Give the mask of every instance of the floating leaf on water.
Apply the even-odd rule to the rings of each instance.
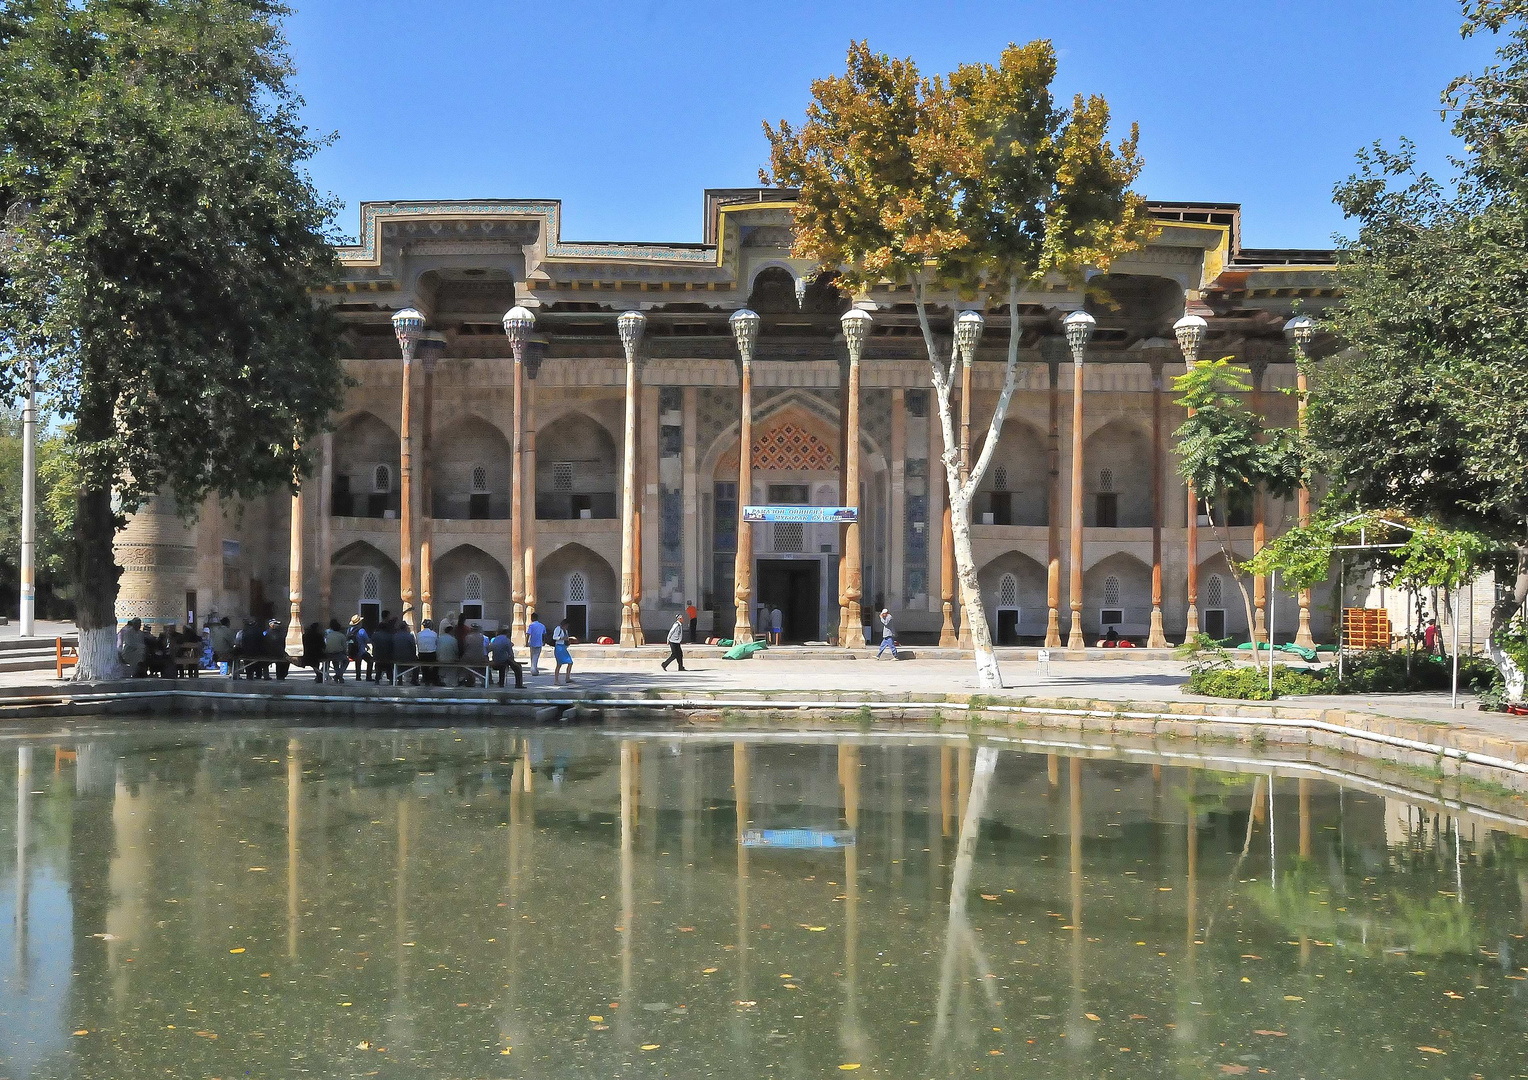
[[[715,967],[707,967],[702,970],[702,974],[708,975],[716,972],[719,969]]]
[[[371,1046],[370,1042],[366,1040],[362,1040],[356,1045],[356,1049],[361,1050],[370,1050]]]
[[[1239,1075],[1247,1073],[1249,1070],[1248,1066],[1237,1064],[1219,1064],[1219,1068],[1222,1074],[1231,1075]]]
[[[995,901],[1001,898],[997,895],[985,894],[980,894],[981,898],[986,901]]]
[[[1419,1051],[1433,1054],[1444,1055],[1448,1052],[1435,1047],[1422,1045],[1417,1047]]]
[[[603,1023],[603,1015],[590,1015],[588,1019],[590,1022],[597,1023]]]
[[[231,954],[243,954],[246,950],[242,947],[237,947],[229,950]]]
[[[1099,1016],[1093,1013],[1089,1012],[1084,1014],[1088,1020],[1096,1022],[1100,1020]]]
[[[838,1066],[839,1070],[844,1071],[851,1071],[859,1069],[861,1067],[859,1063],[845,1063]]]
[[[1264,1036],[1285,1037],[1287,1033],[1283,1031],[1264,1029],[1256,1029],[1253,1034]]]
[[[1284,995],[1284,1001],[1299,1002],[1304,1000],[1303,996],[1289,995]]]
[[[88,1029],[80,1029],[73,1032],[73,1036],[83,1036],[89,1034]]]
[[[660,1048],[660,1044],[643,1044],[640,1048],[644,1051],[652,1051]]]

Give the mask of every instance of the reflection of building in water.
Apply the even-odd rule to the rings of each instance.
[[[946,503],[939,422],[908,290],[877,286],[858,302],[874,316],[860,363],[852,366],[839,321],[851,299],[791,252],[790,192],[708,190],[702,244],[573,243],[562,240],[557,201],[365,203],[359,243],[338,248],[342,278],[321,296],[345,323],[344,369],[356,381],[320,443],[292,543],[290,496],[205,504],[189,532],[164,525],[164,507],[145,507],[119,538],[124,616],[288,615],[293,595],[302,621],[400,610],[408,593],[418,614],[512,624],[531,606],[549,623],[566,616],[579,636],[619,635],[624,551],[634,549],[633,599],[649,638],[658,638],[689,599],[701,609],[700,630],[730,637],[739,602],[781,607],[788,641],[835,636],[848,604],[891,608],[901,635],[950,640],[944,612],[955,585],[941,558]],[[1187,310],[1209,319],[1201,356],[1229,356],[1252,368],[1253,404],[1280,424],[1294,423],[1295,368],[1280,329],[1297,299],[1311,312],[1331,299],[1331,253],[1244,249],[1237,204],[1153,206],[1161,231],[1148,247],[1076,290],[1057,280],[1023,295],[1017,391],[974,505],[973,543],[987,616],[1002,643],[1043,638],[1053,613],[1064,633],[1071,619],[1067,494],[1078,471],[1083,522],[1081,624],[1090,640],[1107,628],[1143,640],[1157,604],[1170,637],[1185,632],[1194,567],[1203,624],[1243,635],[1245,617],[1207,530],[1190,558],[1187,501],[1167,447],[1182,414],[1171,402],[1171,378],[1184,367],[1172,326]],[[1002,297],[968,303],[940,295],[932,312],[935,335],[946,342],[960,308],[984,307],[987,323],[969,382],[969,451],[979,453],[1002,380],[1009,321]],[[1082,457],[1072,460],[1072,363],[1059,320],[1085,307],[1099,323],[1087,356]],[[1291,521],[1294,504],[1267,499],[1223,508],[1238,556]],[[737,528],[741,504],[858,506],[858,524],[775,521]],[[411,366],[410,417],[401,416],[403,366],[390,317],[408,306],[422,311],[426,327]],[[745,306],[760,315],[746,404],[730,316]],[[630,384],[616,317],[629,310],[647,316]],[[535,315],[518,369],[500,319],[518,304]],[[1281,635],[1295,632],[1297,604],[1283,594],[1274,611]],[[624,518],[628,419],[632,423],[632,515]],[[858,536],[861,585],[840,568]],[[1328,606],[1318,594],[1310,615],[1323,634]],[[738,580],[739,542],[752,540]]]

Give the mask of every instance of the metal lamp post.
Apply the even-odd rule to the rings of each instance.
[[[856,509],[856,519],[846,523],[842,557],[845,567],[839,638],[840,645],[847,648],[864,647],[862,604],[863,592],[861,535],[857,512],[859,506],[860,470],[860,425],[859,412],[861,355],[872,326],[872,316],[862,309],[852,308],[843,314],[840,321],[849,356],[849,378],[846,426],[845,490],[842,494],[844,505]]]
[[[1086,648],[1082,632],[1083,548],[1083,483],[1084,363],[1086,349],[1096,327],[1095,319],[1084,310],[1079,309],[1068,314],[1063,321],[1063,330],[1073,358],[1074,374],[1071,486],[1069,602],[1071,612],[1071,622],[1067,644],[1068,652],[1079,652]]]
[[[1191,482],[1187,487],[1188,514],[1187,519],[1187,570],[1186,574],[1187,608],[1185,642],[1200,632],[1197,603],[1198,595],[1198,503],[1196,490]],[[1197,363],[1200,346],[1208,324],[1201,316],[1186,314],[1174,324],[1174,332],[1187,367],[1191,368]]]
[[[1309,316],[1298,315],[1285,322],[1284,332],[1293,344],[1297,366],[1297,413],[1299,430],[1303,436],[1306,424],[1306,401],[1308,394],[1306,367],[1316,328],[1314,321]],[[1307,648],[1315,646],[1310,627],[1310,590],[1302,587],[1298,594],[1299,618],[1295,643]],[[1298,523],[1301,528],[1308,526],[1310,518],[1310,491],[1303,483],[1298,492]]]
[[[733,639],[738,644],[753,642],[751,619],[752,528],[744,519],[744,508],[751,497],[752,408],[751,397],[752,385],[751,366],[753,350],[759,334],[760,316],[744,307],[734,312],[729,321],[741,358],[741,390],[739,463],[737,509],[737,547],[735,565],[735,587],[736,617]]]
[[[524,378],[524,358],[527,344],[535,325],[534,313],[517,304],[502,316],[502,325],[512,351],[514,367],[513,396],[511,503],[512,634],[517,641],[522,637],[526,623],[524,602],[522,461]]]
[[[985,319],[979,311],[967,309],[956,318],[954,326],[955,343],[961,359],[961,389],[959,481],[963,487],[969,479],[971,442],[970,431],[971,422],[972,370],[977,348],[985,327]],[[955,643],[961,650],[974,648],[970,628],[970,613],[965,604],[965,598],[952,588],[952,597],[944,602],[952,608],[945,615],[946,622],[950,621],[956,607],[959,612],[959,631]],[[946,569],[952,580],[955,572],[953,528],[945,530],[949,552]],[[970,520],[969,502],[966,510],[968,525]]]
[[[413,525],[413,466],[411,420],[412,411],[411,392],[413,362],[417,346],[424,332],[425,318],[417,309],[409,307],[395,313],[392,321],[403,359],[401,402],[400,445],[400,595],[403,617],[413,630],[418,628],[415,600],[415,567]]]
[[[20,591],[20,636],[34,637],[36,596],[35,575],[36,483],[36,461],[35,450],[36,428],[36,361],[29,360],[26,367],[26,392],[23,410],[23,456]]]
[[[622,313],[617,320],[618,334],[624,351],[626,366],[622,499],[622,614],[620,642],[623,647],[634,647],[642,643],[639,602],[640,554],[636,548],[637,480],[636,476],[637,412],[637,353],[645,330],[646,318],[641,311],[631,310]]]

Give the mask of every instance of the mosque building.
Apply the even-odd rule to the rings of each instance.
[[[887,284],[852,297],[791,252],[793,192],[755,188],[707,190],[701,244],[563,241],[559,201],[372,202],[362,205],[359,243],[338,248],[342,274],[321,296],[344,321],[345,404],[321,439],[302,490],[231,504],[210,498],[190,525],[161,500],[139,510],[118,537],[119,618],[171,624],[215,614],[299,621],[395,613],[523,627],[531,609],[586,640],[661,641],[676,612],[694,602],[702,636],[733,637],[739,614],[780,607],[786,641],[855,643],[880,607],[889,609],[904,640],[958,645],[964,621],[951,559],[940,419],[910,288]],[[1186,360],[1175,323],[1196,314],[1199,358],[1229,357],[1250,370],[1249,406],[1280,426],[1298,423],[1297,368],[1284,325],[1295,313],[1315,314],[1336,295],[1332,252],[1243,248],[1239,204],[1150,203],[1159,230],[1148,246],[1077,287],[1060,280],[1022,295],[1017,388],[972,509],[972,541],[987,620],[997,644],[1092,644],[1110,629],[1143,645],[1181,640],[1191,625],[1218,637],[1246,637],[1247,615],[1221,550],[1222,533],[1240,558],[1299,520],[1299,501],[1260,496],[1197,515],[1176,469],[1171,434],[1184,418],[1171,386]],[[976,340],[955,389],[955,430],[972,462],[980,454],[1003,379],[1010,330],[1006,294],[972,300],[936,295],[929,313],[941,351]],[[1254,619],[1285,638],[1331,639],[1332,607],[1325,589],[1303,598],[1256,581]],[[1085,309],[1096,325],[1078,353],[1068,341],[1066,316]],[[745,523],[743,506],[774,508]]]

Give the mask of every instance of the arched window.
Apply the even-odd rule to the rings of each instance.
[[[374,493],[383,494],[390,493],[392,489],[392,477],[390,467],[385,464],[378,464],[374,469],[372,481],[372,488]]]
[[[358,611],[362,618],[374,623],[380,620],[381,611],[380,602],[380,575],[376,569],[367,569],[362,572],[360,597]]]
[[[1103,589],[1103,606],[1099,612],[1100,624],[1104,630],[1117,629],[1124,621],[1124,611],[1121,605],[1121,583],[1118,577],[1111,574],[1105,578]]]
[[[473,494],[485,494],[490,492],[487,467],[480,464],[474,464],[471,470],[471,490]]]
[[[1108,468],[1104,468],[1100,470],[1099,479],[1099,491],[1104,492],[1112,492],[1114,489],[1114,477],[1112,469]]]
[[[1111,575],[1105,578],[1104,589],[1104,602],[1107,607],[1118,607],[1121,599],[1121,583],[1117,576]]]
[[[491,517],[491,497],[487,467],[481,464],[474,464],[470,471],[470,489],[468,502],[469,520],[483,520]]]
[[[586,585],[584,576],[581,572],[575,571],[568,576],[566,586],[566,602],[572,604],[582,604],[587,603]]]
[[[463,601],[476,601],[480,602],[483,598],[483,584],[481,575],[475,572],[466,574],[463,590]]]
[[[579,571],[574,571],[566,578],[564,613],[567,623],[569,634],[575,638],[584,638],[588,636],[588,602],[585,576]]]
[[[1222,577],[1217,574],[1212,574],[1207,581],[1204,594],[1205,608],[1202,625],[1203,633],[1219,641],[1227,636],[1226,613],[1223,606],[1225,589]]]
[[[999,581],[996,614],[997,644],[1004,645],[1018,644],[1019,605],[1017,580],[1013,574],[1004,574]]]
[[[993,477],[993,485],[995,490],[1002,491],[1008,490],[1008,474],[1006,466],[999,465],[994,468]]]

